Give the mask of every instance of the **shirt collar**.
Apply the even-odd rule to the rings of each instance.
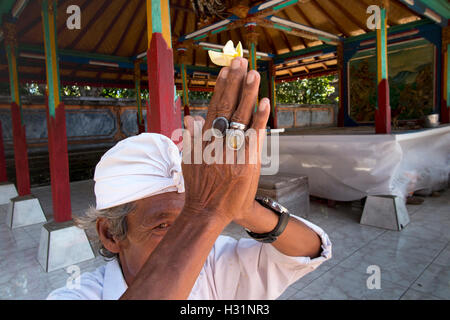
[[[126,283],[119,263],[117,259],[108,262],[106,266],[105,271],[103,287],[103,300],[117,300],[124,294],[128,287]]]

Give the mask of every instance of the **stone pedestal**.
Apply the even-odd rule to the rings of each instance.
[[[15,197],[10,200],[8,209],[6,217],[6,224],[9,228],[13,229],[18,227],[22,227],[39,223],[47,221],[39,201],[35,196],[31,195],[24,196]]]
[[[0,182],[0,205],[7,204],[9,204],[11,198],[17,197],[18,193],[13,183],[5,182]]]
[[[95,258],[94,253],[87,237],[85,231],[75,226],[73,220],[61,223],[57,223],[53,221],[46,224],[42,227],[40,242],[38,252],[38,261],[46,272],[50,272],[61,268]]]
[[[273,176],[260,176],[259,187],[258,185],[257,196],[265,196],[273,199],[288,209],[290,213],[304,218],[308,217],[310,208],[309,197],[308,177],[281,173]]]
[[[403,229],[410,221],[406,206],[403,200],[395,196],[368,196],[364,208],[360,223],[366,225],[387,229],[399,231]]]

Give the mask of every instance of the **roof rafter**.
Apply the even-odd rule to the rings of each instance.
[[[287,19],[292,21],[293,19],[289,16],[287,11],[283,11],[279,13],[283,15],[284,15],[285,19],[286,17]],[[308,47],[303,37],[299,37],[300,41],[301,41],[303,46],[305,47],[303,48],[307,48]]]
[[[431,5],[431,2],[427,1],[413,1],[413,2],[406,0],[397,0],[399,1],[408,7],[417,14],[428,18],[445,28],[448,24],[448,16],[450,16],[450,7],[446,8],[445,6],[441,6],[440,1],[434,0],[432,6],[438,8],[442,11],[439,12],[433,9]],[[443,12],[444,16],[440,14]],[[448,2],[446,5],[448,6]]]
[[[182,42],[196,40],[203,38],[215,33],[238,28],[242,26],[251,20],[253,20],[266,17],[286,8],[294,5],[300,0],[272,0],[270,1],[266,1],[255,6],[249,9],[248,13],[246,18],[240,18],[235,15],[233,15],[223,20],[214,23],[192,32],[179,37],[178,42]]]
[[[342,28],[341,27],[335,18],[327,12],[323,6],[316,0],[311,0],[310,3],[318,9],[322,14],[326,16],[328,20],[332,23],[337,30],[345,36],[348,37],[351,35],[348,33]]]
[[[143,5],[145,5],[145,2],[140,2],[136,7],[131,17],[123,31],[119,41],[113,51],[112,55],[116,55],[120,48],[125,37],[128,33],[128,30],[132,24],[135,20],[136,16],[139,12]]]
[[[131,1],[125,0],[123,5],[122,5],[120,9],[113,18],[108,26],[96,44],[93,50],[90,51],[92,52],[96,52],[97,50],[109,34],[108,31],[110,31],[111,27],[115,25],[117,21],[120,16],[121,12],[131,3]]]
[[[78,35],[66,48],[70,49],[79,42],[90,29],[91,26],[105,13],[107,9],[112,3],[112,2],[107,1],[102,4],[102,5],[92,17],[85,27],[83,27],[81,32]]]
[[[342,40],[339,36],[311,27],[289,20],[281,18],[277,16],[269,16],[264,19],[258,20],[257,23],[264,26],[272,28],[281,29],[286,33],[294,35],[300,37],[304,37],[313,40],[320,40],[335,45]]]
[[[331,0],[331,1],[338,9],[342,11],[343,15],[352,22],[358,27],[366,32],[366,33],[371,31],[367,28],[367,25],[356,18],[354,17],[352,13],[345,8],[346,7],[342,5],[339,0]]]

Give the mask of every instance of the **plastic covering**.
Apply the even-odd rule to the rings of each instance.
[[[279,172],[306,175],[309,179],[310,194],[316,196],[332,200],[343,201],[352,201],[364,198],[369,195],[394,195],[404,198],[410,193],[419,190],[427,189],[433,191],[447,188],[450,169],[450,126],[415,132],[392,135],[313,135],[279,136]]]

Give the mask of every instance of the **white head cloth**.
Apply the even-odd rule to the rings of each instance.
[[[184,182],[181,169],[181,157],[178,148],[170,139],[163,135],[152,133],[144,133],[122,140],[105,153],[96,167],[94,178],[95,182],[96,209],[101,210],[166,192],[184,192]]]

